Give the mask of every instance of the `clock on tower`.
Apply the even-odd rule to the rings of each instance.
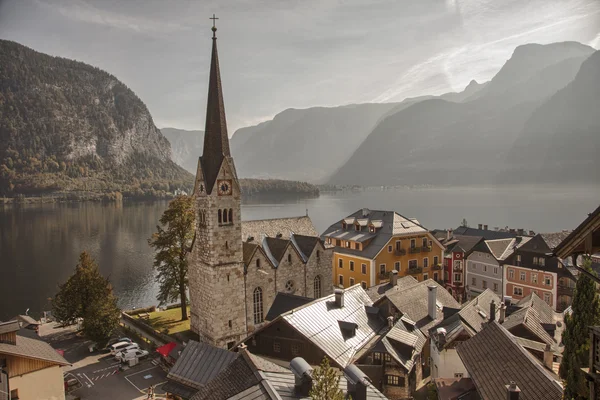
[[[218,195],[221,196],[231,195],[232,191],[232,184],[231,180],[219,180],[217,181]]]

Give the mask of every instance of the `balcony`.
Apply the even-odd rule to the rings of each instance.
[[[421,267],[414,267],[410,268],[410,266],[407,271],[407,273],[411,275],[418,274],[419,274],[423,272],[423,268]]]
[[[406,249],[395,249],[394,252],[395,255],[398,256],[402,256],[406,255]]]
[[[560,297],[560,295],[564,295],[568,296],[573,297],[574,292],[574,288],[564,285],[559,285],[561,284],[557,285],[557,293]]]
[[[421,249],[422,252],[430,252],[432,251],[432,247],[427,246],[423,246]]]
[[[433,271],[437,271],[442,269],[441,265],[439,264],[434,264],[436,265],[432,265],[432,267],[431,267]]]
[[[411,254],[420,253],[421,251],[421,247],[412,247],[409,249],[409,253]]]

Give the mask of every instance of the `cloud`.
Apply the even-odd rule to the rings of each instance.
[[[61,2],[58,4],[50,0],[36,0],[36,3],[40,6],[54,11],[69,19],[85,23],[89,23],[117,29],[125,30],[141,34],[159,34],[170,33],[190,29],[188,25],[161,20],[156,20],[144,17],[126,15],[121,13],[107,11],[96,7],[82,0],[72,0],[68,2]]]

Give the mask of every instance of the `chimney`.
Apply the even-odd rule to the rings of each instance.
[[[344,306],[344,290],[342,289],[335,289],[334,291],[335,299],[335,303],[338,309],[339,308],[343,308]]]
[[[398,271],[394,270],[393,269],[390,273],[390,284],[393,286],[397,286],[398,275]]]
[[[447,332],[445,328],[441,327],[439,328],[437,328],[437,337],[438,345],[441,347],[445,345],[446,341],[446,334]]]
[[[478,224],[478,229],[481,230],[482,230],[483,226],[482,224]]]
[[[294,387],[294,391],[297,395],[304,396],[308,396],[312,388],[312,374],[313,368],[301,357],[295,357],[290,363],[290,368],[294,374],[295,380]]]
[[[483,228],[484,230],[488,230],[488,225],[486,224],[484,224]]]
[[[388,326],[390,328],[392,328],[394,325],[394,318],[393,316],[389,316],[388,318],[387,316]]]
[[[367,400],[367,388],[369,381],[367,375],[362,371],[354,364],[350,364],[344,371],[347,379],[347,393],[351,396],[352,400]]]
[[[446,240],[449,241],[451,237],[452,233],[452,229],[447,229],[447,231]]]
[[[429,286],[428,287],[428,315],[430,318],[435,320],[437,315],[436,298],[437,300],[437,286],[433,285]]]
[[[490,307],[489,320],[490,322],[495,321],[496,317],[496,304],[494,300],[492,300],[491,304],[490,302]]]
[[[524,232],[524,229],[520,228],[518,230],[518,234],[519,236],[523,236]]]
[[[501,303],[499,313],[499,317],[498,321],[501,325],[503,323],[506,317],[506,307],[505,303]]]
[[[509,385],[506,385],[507,392],[507,396],[506,399],[509,400],[518,400],[520,395],[520,390],[514,381],[511,381]]]
[[[545,367],[551,371],[553,371],[553,353],[550,344],[546,344],[546,346],[544,350],[543,359],[543,363]]]

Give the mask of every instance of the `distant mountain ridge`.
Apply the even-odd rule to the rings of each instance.
[[[166,127],[160,129],[163,135],[167,138],[171,145],[172,151],[172,157],[173,161],[184,168],[191,173],[195,175],[197,170],[198,158],[202,153],[203,147],[203,143],[204,131],[196,130],[186,130]]]
[[[0,193],[5,195],[30,194],[60,191],[88,191],[102,193],[121,191],[133,196],[160,196],[177,188],[190,188],[194,178],[171,160],[171,148],[169,142],[156,127],[146,106],[134,93],[115,77],[102,70],[83,63],[40,53],[14,42],[0,39],[0,153]]]

